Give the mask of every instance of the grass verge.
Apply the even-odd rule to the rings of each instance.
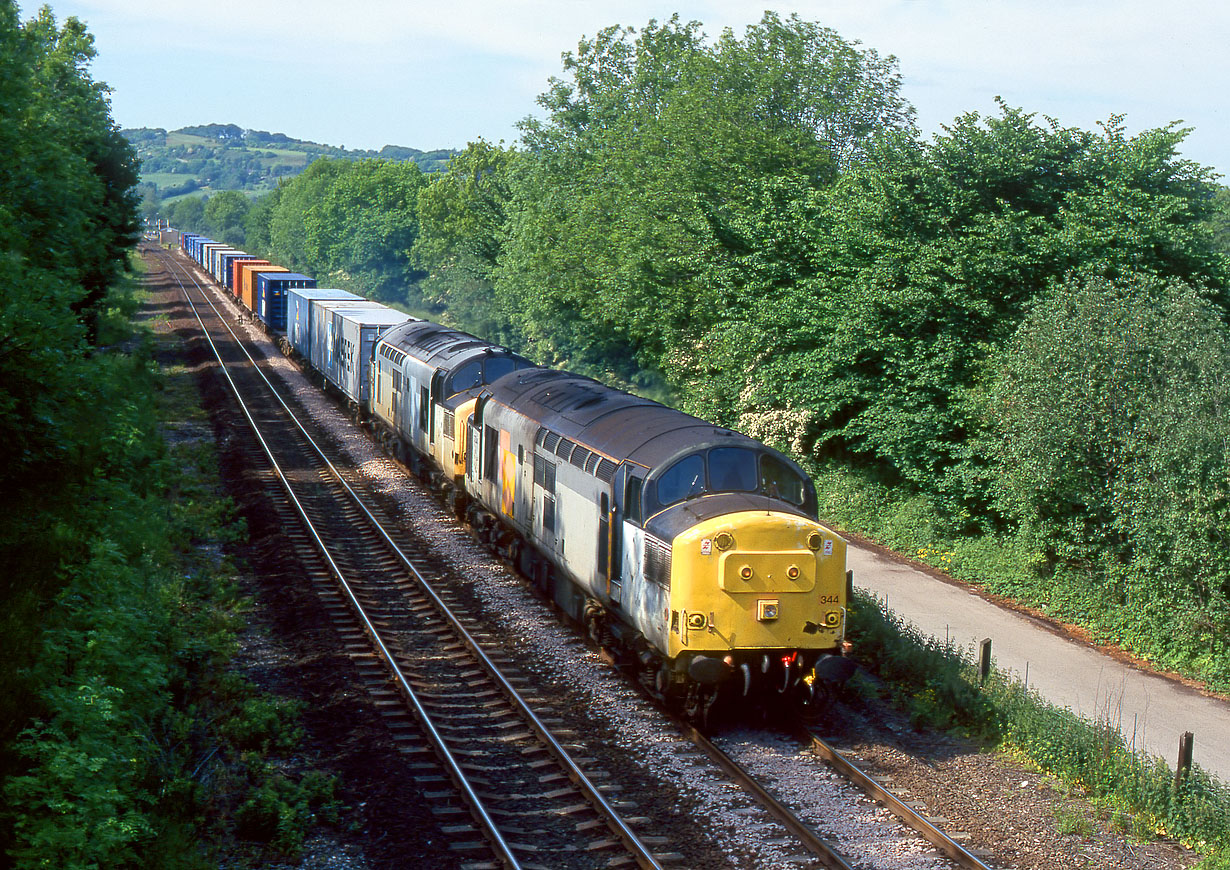
[[[1119,830],[1143,837],[1161,834],[1175,838],[1205,856],[1199,870],[1225,870],[1230,867],[1230,790],[1196,765],[1176,788],[1174,772],[1162,761],[1130,748],[1113,723],[1088,721],[1051,704],[1016,681],[994,670],[984,685],[975,664],[963,650],[925,636],[882,609],[880,603],[866,593],[856,592],[850,611],[849,635],[861,660],[881,676],[887,689],[916,726],[947,729],[982,740],[1022,757],[1083,792],[1108,811]]]

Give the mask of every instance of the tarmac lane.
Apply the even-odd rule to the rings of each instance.
[[[1178,680],[1141,670],[1092,645],[1073,639],[1043,620],[998,606],[957,584],[931,576],[905,562],[853,543],[848,547],[847,566],[853,570],[855,586],[887,599],[890,610],[923,632],[942,641],[947,639],[977,655],[980,640],[991,637],[994,666],[1023,680],[1041,696],[1088,719],[1113,722],[1132,745],[1164,759],[1173,770],[1176,765],[1181,734],[1191,731],[1194,736],[1193,762],[1226,783],[1230,783],[1230,702],[1208,696]]]

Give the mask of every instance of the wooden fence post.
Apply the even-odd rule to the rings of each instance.
[[[991,652],[992,642],[990,638],[985,638],[980,643],[979,662],[980,683],[985,684],[990,672],[991,662]]]
[[[1180,789],[1182,782],[1190,771],[1193,756],[1194,736],[1192,732],[1184,732],[1179,741],[1178,763],[1176,769],[1174,786],[1176,791]]]

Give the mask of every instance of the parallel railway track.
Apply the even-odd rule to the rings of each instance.
[[[270,482],[286,494],[274,503],[316,592],[401,751],[412,759],[411,769],[465,866],[570,867],[678,865],[683,856],[662,850],[672,838],[638,833],[633,828],[651,827],[649,819],[623,819],[620,812],[636,804],[614,798],[619,784],[594,785],[608,772],[591,768],[583,736],[562,727],[550,704],[498,653],[485,653],[486,628],[471,616],[448,585],[433,583],[436,570],[426,549],[367,503],[357,474],[329,460],[259,368],[188,267],[161,251],[158,262],[178,279],[254,432],[253,459],[269,467]],[[789,832],[797,853],[791,865],[840,868],[879,866],[862,862],[855,864],[707,740],[694,731],[690,738]],[[931,840],[960,868],[987,866],[946,838],[956,852]]]

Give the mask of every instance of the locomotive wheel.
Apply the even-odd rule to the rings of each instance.
[[[799,686],[799,716],[806,725],[815,725],[821,722],[831,707],[833,699],[833,687],[830,682],[823,680],[816,680],[809,685],[801,682]]]
[[[708,730],[713,723],[714,717],[714,706],[720,693],[715,688],[692,684],[688,688],[683,711],[686,717],[701,731]]]

